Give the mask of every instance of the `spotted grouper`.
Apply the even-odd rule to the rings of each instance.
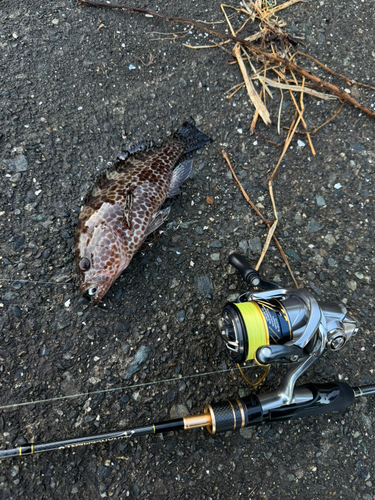
[[[169,138],[159,148],[150,143],[141,143],[119,154],[114,164],[99,175],[94,186],[87,195],[81,209],[76,234],[75,255],[79,276],[81,293],[88,294],[93,302],[98,303],[108,291],[114,282],[127,266],[147,236],[161,226],[168,216],[171,207],[160,209],[166,199],[181,193],[179,187],[190,176],[192,168],[192,160],[188,160],[175,166],[181,157],[209,143],[211,139],[196,127],[194,120],[190,118]]]

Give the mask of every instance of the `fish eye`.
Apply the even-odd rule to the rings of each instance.
[[[79,264],[80,269],[83,271],[88,271],[90,269],[91,263],[90,265],[90,260],[88,258],[84,257],[85,258],[82,258]]]
[[[88,291],[88,294],[91,295],[95,295],[97,290],[97,288],[93,287],[94,288],[90,288]]]

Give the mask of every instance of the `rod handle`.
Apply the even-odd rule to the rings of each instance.
[[[342,382],[333,382],[324,384],[307,384],[301,387],[310,390],[313,398],[309,401],[270,410],[264,417],[264,421],[272,421],[287,420],[301,418],[334,412],[339,412],[343,413],[353,404],[355,396],[352,388],[349,384]]]
[[[296,388],[296,391],[311,393],[311,398],[302,402],[283,406],[269,410],[263,410],[262,405],[262,398],[252,394],[243,398],[223,401],[206,405],[205,412],[210,414],[211,418],[211,424],[208,428],[209,432],[213,434],[223,432],[237,430],[248,426],[257,425],[265,421],[269,422],[273,421],[288,420],[335,412],[339,412],[344,413],[349,406],[354,402],[355,395],[353,389],[349,384],[342,382],[333,382],[324,384],[307,384]]]

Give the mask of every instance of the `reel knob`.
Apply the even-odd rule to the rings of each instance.
[[[327,342],[327,347],[331,349],[332,351],[336,351],[342,349],[345,345],[347,341],[347,338],[343,329],[336,329],[330,332],[329,331]]]

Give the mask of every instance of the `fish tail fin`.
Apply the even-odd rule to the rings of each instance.
[[[174,136],[182,140],[186,143],[187,149],[185,150],[185,154],[193,151],[202,147],[206,144],[212,142],[212,139],[196,127],[194,119],[190,117],[190,118],[183,123],[179,129],[175,132]]]

